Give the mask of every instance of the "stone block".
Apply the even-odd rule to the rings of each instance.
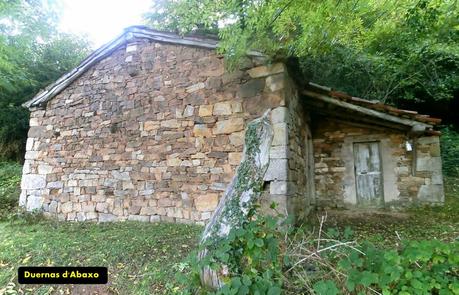
[[[38,158],[39,152],[37,151],[27,151],[25,154],[25,160],[36,160]]]
[[[234,165],[239,165],[241,161],[242,157],[242,153],[238,152],[232,152],[228,154],[228,156],[229,164]]]
[[[416,170],[419,171],[441,171],[441,157],[418,157],[416,163]]]
[[[272,146],[270,150],[270,158],[273,159],[287,159],[289,154],[289,150],[288,146],[282,145],[278,146]]]
[[[206,85],[204,85],[206,84],[201,82],[190,86],[185,89],[186,92],[188,93],[192,93],[197,91],[201,89],[204,89]]]
[[[287,146],[288,144],[288,127],[287,123],[275,123],[277,124],[273,124],[273,128],[274,134],[272,144],[273,146],[277,146],[282,145]]]
[[[53,213],[57,213],[58,203],[57,201],[51,201],[48,208],[48,212]]]
[[[27,198],[27,194],[25,190],[22,190],[20,194],[19,201],[19,205],[20,207],[24,207],[26,206]]]
[[[259,78],[264,77],[275,74],[282,73],[286,70],[284,64],[282,63],[274,63],[276,64],[269,65],[265,65],[253,68],[248,70],[247,72],[250,76],[252,78]]]
[[[232,145],[236,146],[240,146],[244,144],[245,138],[245,132],[243,131],[241,132],[235,132],[229,135],[229,140]]]
[[[115,170],[111,172],[112,176],[117,180],[120,180],[127,181],[131,180],[129,173],[130,172],[120,172],[116,170]]]
[[[161,220],[159,215],[152,215],[154,216],[150,216],[150,222],[160,222]]]
[[[238,92],[238,96],[241,98],[246,98],[255,96],[261,93],[263,90],[265,86],[265,80],[263,79],[253,79],[251,80],[250,80],[246,83],[240,86],[240,88]]]
[[[193,133],[195,137],[212,137],[212,130],[209,128],[208,128],[206,124],[196,124],[193,129]]]
[[[39,196],[36,196],[32,195],[27,198],[26,210],[28,211],[39,210],[42,208],[43,202],[43,198]]]
[[[185,108],[184,112],[183,113],[183,117],[190,117],[194,115],[194,107],[190,105],[187,105]]]
[[[95,209],[98,212],[107,212],[108,210],[108,203],[104,202],[101,202],[96,204]]]
[[[273,124],[278,123],[286,123],[287,121],[288,111],[287,107],[276,107],[278,108],[274,108],[271,112],[271,120]]]
[[[434,144],[438,144],[439,146],[439,137],[437,136],[429,136],[425,137],[419,137],[417,140],[417,144],[423,145]]]
[[[244,119],[242,118],[231,118],[227,120],[218,121],[213,129],[213,134],[230,134],[234,132],[240,131],[244,129]]]
[[[144,131],[148,131],[155,130],[159,128],[159,122],[157,121],[145,121],[147,122],[143,122],[143,129]]]
[[[225,183],[213,183],[210,185],[210,189],[212,190],[221,191],[225,191],[227,186]],[[207,190],[207,186],[205,186],[205,189],[201,189],[201,186],[200,189],[203,190]],[[202,188],[204,188],[203,186]]]
[[[238,102],[232,102],[231,105],[233,114],[234,113],[239,113],[243,111],[242,107],[242,103]]]
[[[216,193],[209,193],[207,194],[198,196],[194,201],[195,206],[198,211],[212,211],[217,207],[218,203],[218,194]]]
[[[283,181],[274,181],[270,182],[270,194],[275,195],[283,195],[287,194],[287,191],[288,187],[287,182]]]
[[[60,181],[57,181],[53,182],[49,182],[46,187],[52,189],[58,189],[63,188],[63,183]]]
[[[198,113],[200,117],[212,116],[213,110],[213,105],[201,105]]]
[[[32,138],[28,138],[26,142],[26,151],[31,151],[33,148],[34,143],[34,139]]]
[[[441,156],[440,145],[438,144],[434,144],[430,145],[430,155],[433,157],[439,157]]]
[[[182,160],[178,158],[170,158],[172,159],[167,159],[167,165],[173,167],[180,166],[182,162]]]
[[[215,168],[210,168],[210,173],[213,174],[222,174],[224,173],[223,168],[219,167],[213,167]]]
[[[444,192],[443,185],[429,184],[431,185],[422,185],[420,188],[417,196],[419,201],[424,202],[430,202],[435,203],[440,202],[444,202]]]
[[[30,118],[29,122],[29,126],[33,127],[38,126],[39,126],[39,123],[37,118]]]
[[[77,212],[76,215],[76,220],[82,222],[80,221],[85,221],[86,219],[86,214],[83,212]]]
[[[73,203],[71,202],[63,202],[65,203],[61,203],[59,207],[59,211],[63,213],[68,213],[73,211]]]
[[[45,127],[41,126],[31,126],[28,133],[28,138],[38,138],[45,137],[46,133],[46,131]]]
[[[23,175],[21,182],[21,188],[24,190],[32,190],[45,188],[46,184],[46,180],[45,180],[44,176],[36,174],[30,174],[26,175]]]
[[[264,176],[264,181],[283,180],[285,180],[284,181],[288,179],[288,159],[271,159],[269,163],[269,165],[266,172]]]
[[[98,221],[101,222],[112,222],[117,220],[117,216],[112,214],[103,213],[99,213],[99,216]]]
[[[128,212],[129,214],[138,215],[140,212],[142,208],[143,207],[139,206],[131,205],[130,207],[129,205]]]
[[[435,171],[432,173],[431,182],[432,184],[441,185],[443,185],[443,178],[442,171]]]
[[[94,212],[86,212],[86,220],[96,220],[98,217],[98,213]]]
[[[160,126],[166,128],[178,128],[180,127],[180,123],[176,120],[178,119],[171,119],[169,120],[161,121]]]
[[[266,79],[266,87],[272,92],[274,92],[283,89],[285,86],[285,78],[284,74],[276,74],[278,75],[270,76],[267,78]]]
[[[232,113],[232,111],[231,102],[227,101],[228,102],[221,102],[214,104],[213,111],[213,115],[217,116],[224,115],[231,115]]]
[[[133,221],[145,222],[149,222],[150,220],[150,216],[134,215],[129,215],[128,218],[128,220]]]

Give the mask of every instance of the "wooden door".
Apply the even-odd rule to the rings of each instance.
[[[355,172],[356,182],[357,204],[364,207],[379,207],[383,205],[383,192],[382,167],[380,153],[379,142],[361,142],[359,143],[354,143],[354,152]]]

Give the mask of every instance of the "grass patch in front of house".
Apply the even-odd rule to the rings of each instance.
[[[79,294],[87,292],[107,294],[169,294],[178,285],[175,275],[181,268],[181,262],[196,245],[202,227],[179,224],[123,222],[106,224],[41,221],[35,224],[0,222],[0,286],[5,286],[9,283],[13,283],[12,289],[23,291],[30,294],[48,294],[58,289],[64,292],[68,289],[71,294]],[[53,286],[45,285],[38,286],[17,284],[17,267],[22,266],[107,266],[109,270],[109,282],[107,286],[102,285],[89,287],[82,286],[57,285]],[[0,287],[1,294],[4,287]]]
[[[337,231],[336,236],[344,234],[346,228],[351,229],[356,240],[360,242],[366,240],[383,247],[391,247],[400,244],[400,239],[405,240],[429,240],[436,239],[444,241],[455,241],[459,240],[459,178],[445,177],[445,204],[442,206],[428,206],[410,209],[404,212],[395,213],[393,212],[384,213],[376,212],[369,213],[341,211],[329,212],[327,219],[324,225],[327,228],[333,233]],[[318,226],[318,220],[324,213],[320,212],[313,222],[314,226]]]

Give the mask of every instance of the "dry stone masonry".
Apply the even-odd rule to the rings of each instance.
[[[40,209],[63,220],[86,220],[109,221],[122,220],[195,222],[199,223],[209,219],[241,159],[243,143],[245,123],[272,107],[275,129],[275,149],[279,153],[272,156],[278,161],[280,149],[287,149],[287,132],[284,120],[287,114],[284,86],[285,67],[281,63],[270,66],[258,66],[252,61],[248,61],[250,68],[230,73],[225,72],[222,58],[211,50],[137,40],[118,50],[94,66],[49,102],[44,110],[38,109],[31,113],[29,136],[23,174],[21,204],[29,210]],[[273,181],[272,192],[276,199],[286,198],[286,158],[282,169],[273,169],[267,181]]]
[[[440,203],[444,202],[443,182],[441,171],[440,144],[437,136],[422,137],[413,139],[401,132],[397,132],[363,126],[356,126],[342,121],[332,120],[328,118],[317,118],[313,132],[315,171],[315,182],[317,205],[322,208],[352,208],[357,202],[356,197],[354,159],[352,146],[354,142],[379,141],[383,150],[381,154],[383,170],[383,186],[386,207],[400,208],[415,203]],[[407,151],[407,143],[413,146],[411,151]]]

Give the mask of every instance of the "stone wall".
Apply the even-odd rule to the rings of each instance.
[[[352,125],[345,122],[319,116],[314,118],[313,125],[314,158],[315,164],[315,182],[316,196],[319,208],[354,208],[357,203],[355,185],[353,142],[372,141],[379,141],[380,143],[383,178],[384,201],[386,206],[397,208],[421,202],[433,203],[442,201],[444,197],[442,184],[441,163],[439,156],[439,143],[438,136],[424,137],[415,140],[415,148],[409,152],[406,147],[407,140],[413,145],[413,139],[402,132],[365,125]],[[416,165],[413,167],[413,157],[416,158]]]
[[[32,111],[23,174],[20,204],[29,210],[40,209],[62,220],[84,220],[103,221],[126,220],[191,222],[202,223],[209,218],[240,161],[246,122],[263,114],[266,109],[271,108],[275,130],[272,160],[284,159],[287,142],[284,119],[287,96],[284,65],[260,66],[256,59],[248,59],[242,68],[230,73],[225,71],[223,59],[212,50],[137,40],[119,49],[95,65],[49,102],[45,108]],[[286,195],[282,185],[276,181],[286,182],[278,173],[288,173],[278,168],[271,181],[270,191],[274,195]]]
[[[272,120],[274,133],[274,137],[270,154],[271,161],[264,179],[269,185],[269,193],[265,202],[266,206],[274,201],[278,206],[277,210],[286,215],[293,215],[297,221],[303,220],[307,215],[311,209],[312,205],[310,201],[312,197],[311,184],[308,180],[307,168],[308,168],[308,159],[313,157],[311,153],[308,157],[308,151],[312,151],[306,147],[309,142],[307,138],[309,130],[309,118],[307,113],[301,104],[297,89],[293,81],[289,78],[288,74],[285,70],[283,73],[277,74],[272,76],[272,80],[278,84],[277,88],[283,87],[283,95],[287,98],[284,106],[278,107],[272,110]]]

